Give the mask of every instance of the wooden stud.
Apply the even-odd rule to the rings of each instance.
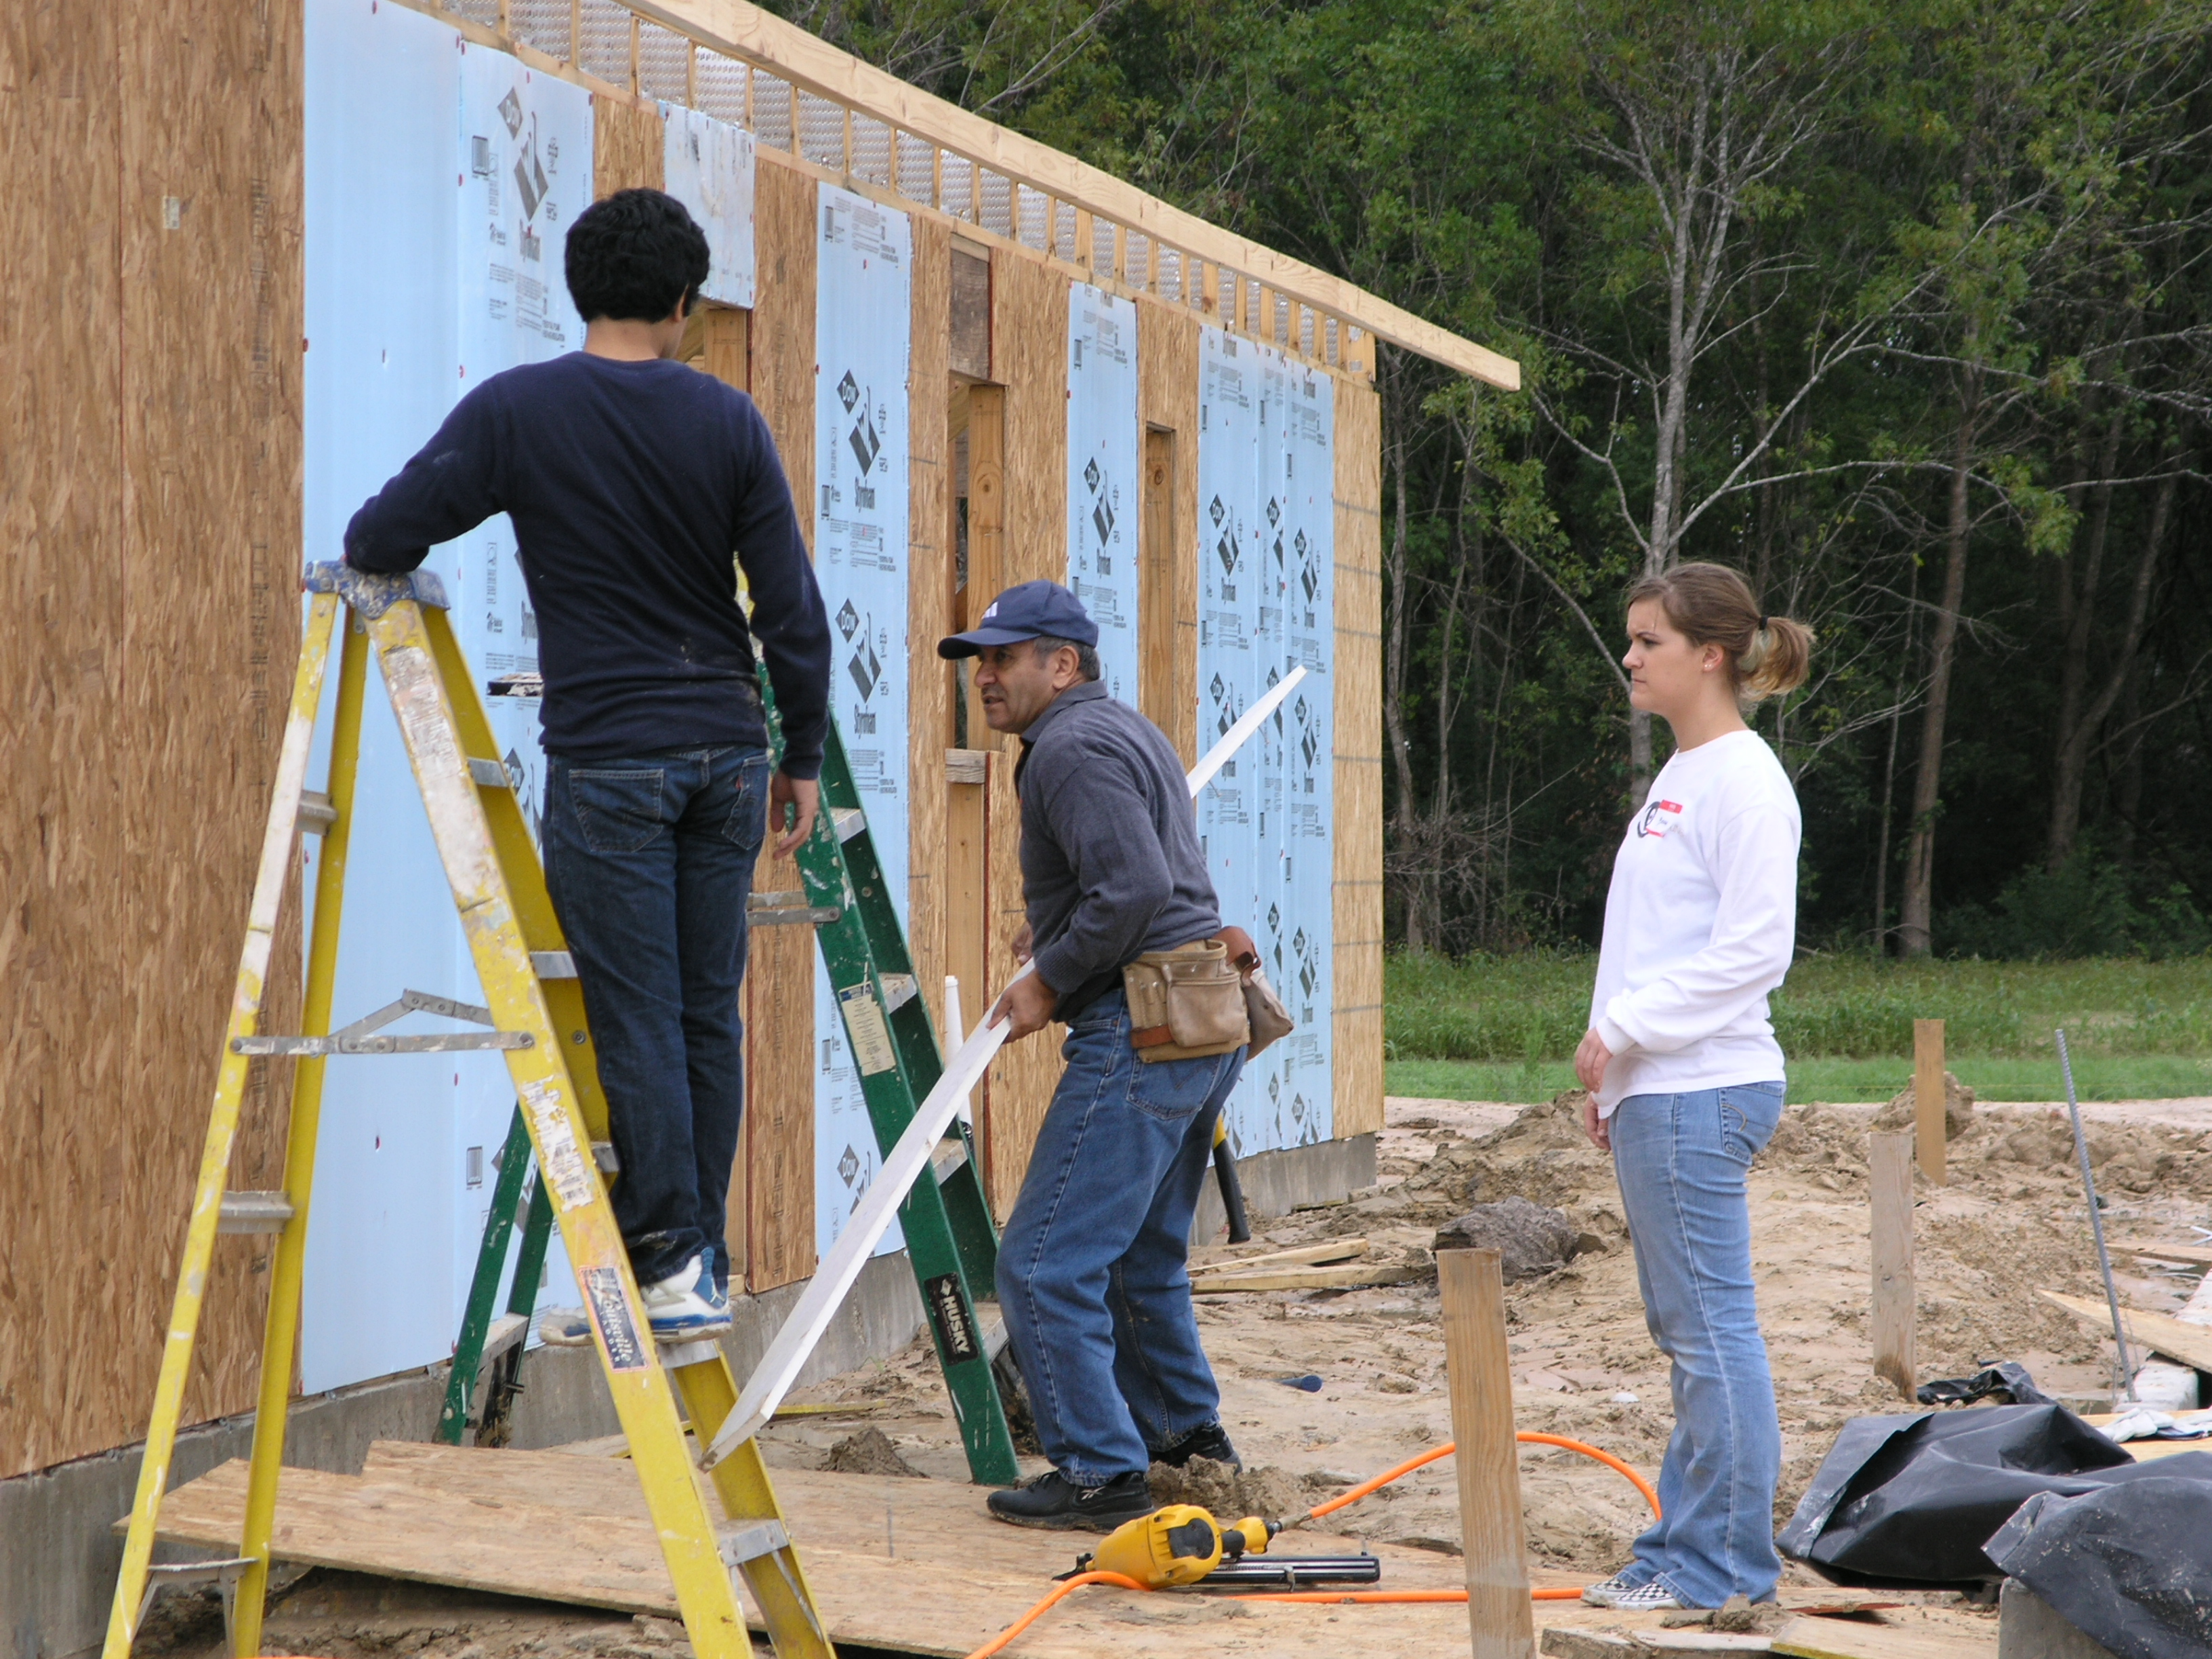
[[[697,89],[697,64],[699,50],[696,42],[685,41],[686,73],[685,77],[685,101],[687,107],[696,111],[699,106]],[[501,0],[503,8],[507,0]]]
[[[1437,1255],[1472,1647],[1474,1659],[1536,1659],[1515,1424],[1500,1255],[1494,1249],[1441,1250]]]
[[[972,1029],[988,1012],[990,988],[988,981],[989,771],[994,757],[991,750],[946,750],[945,869],[945,971],[960,982],[963,1018]],[[991,1117],[987,1110],[978,1115],[977,1125],[986,1141],[977,1150],[982,1171],[992,1169],[992,1152],[988,1139]],[[945,1032],[942,1037],[948,1052],[965,1038],[966,1032]]]
[[[1945,1065],[1945,1021],[1939,1019],[1916,1019],[1914,1025],[1915,1054],[1915,1118],[1918,1162],[1922,1173],[1936,1185],[1947,1183],[1947,1139]]]
[[[579,70],[580,66],[581,9],[582,0],[571,0],[570,9],[568,45],[567,61],[572,71]]]
[[[1382,659],[1382,492],[1379,400],[1371,386],[1339,378],[1334,381],[1336,604],[1333,635],[1334,809],[1334,1133],[1339,1139],[1379,1131],[1383,1126],[1383,911]]]
[[[973,626],[983,610],[1008,584],[1006,558],[1006,387],[980,384],[970,388],[969,405],[969,563],[963,628]],[[985,722],[981,706],[970,675],[962,675],[968,703],[967,729],[970,748],[997,749],[1000,740]]]
[[[1095,216],[1088,210],[1079,207],[1075,210],[1075,262],[1096,277],[1093,269],[1095,256]]]
[[[633,98],[641,96],[641,21],[636,13],[631,13],[629,22],[629,82],[631,94]]]
[[[1908,1133],[1875,1133],[1869,1136],[1872,1269],[1871,1335],[1874,1373],[1893,1383],[1907,1401],[1913,1399],[1916,1382],[1915,1343],[1917,1311],[1913,1227],[1913,1135]]]
[[[1139,556],[1139,707],[1164,731],[1172,734],[1176,727],[1176,655],[1181,645],[1176,625],[1176,514],[1177,434],[1172,430],[1149,427],[1143,434]]]

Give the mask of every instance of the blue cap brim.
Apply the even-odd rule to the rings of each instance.
[[[977,655],[985,647],[1006,646],[1040,637],[1036,630],[1013,630],[987,627],[942,638],[937,647],[938,654],[945,659],[954,659]]]

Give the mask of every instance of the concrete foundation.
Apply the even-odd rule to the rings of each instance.
[[[1237,1161],[1249,1218],[1255,1221],[1288,1214],[1301,1206],[1334,1201],[1374,1185],[1376,1180],[1376,1136],[1371,1134],[1255,1154]],[[1217,1180],[1209,1178],[1203,1188],[1191,1236],[1194,1245],[1218,1243],[1226,1220]]]
[[[130,1512],[143,1448],[136,1444],[0,1482],[0,1659],[62,1659],[98,1648],[104,1633],[122,1547],[114,1523]],[[357,1474],[374,1440],[428,1441],[442,1404],[448,1368],[440,1365],[294,1402],[287,1433],[287,1465]],[[520,1373],[524,1389],[514,1406],[512,1445],[526,1449],[614,1433],[619,1429],[592,1352],[543,1348],[532,1352]],[[923,1308],[904,1255],[881,1255],[870,1263],[799,1379],[804,1385],[897,1351],[923,1328]],[[1255,1221],[1286,1214],[1300,1205],[1337,1200],[1376,1182],[1376,1137],[1370,1135],[1252,1156],[1238,1164],[1249,1213]],[[750,1374],[805,1286],[795,1284],[761,1296],[734,1297],[735,1328],[725,1346],[738,1377]],[[178,1437],[173,1484],[182,1484],[251,1450],[252,1413],[189,1428]],[[1194,1241],[1212,1242],[1224,1224],[1217,1186],[1209,1180],[1194,1223]]]

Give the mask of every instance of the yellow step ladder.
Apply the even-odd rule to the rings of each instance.
[[[592,1151],[607,1126],[582,1000],[526,824],[433,574],[381,578],[324,563],[307,571],[308,614],[206,1139],[103,1659],[125,1659],[148,1602],[150,1564],[212,1253],[220,1231],[279,1231],[270,1291],[246,1510],[234,1575],[234,1645],[240,1659],[258,1654],[295,1341],[325,1055],[491,1047],[503,1050],[595,1334],[595,1344],[698,1659],[747,1659],[752,1651],[735,1584],[742,1577],[781,1659],[834,1655],[756,1445],[719,1462],[711,1472],[728,1524],[717,1524],[693,1465],[671,1376],[701,1445],[712,1442],[738,1395],[719,1344],[706,1340],[656,1349]],[[369,1037],[399,1005],[333,1034],[330,1024],[368,651],[374,646],[489,1006],[480,1009],[409,993],[402,1002],[493,1026],[480,1036]],[[259,1034],[265,980],[296,835],[319,833],[323,844],[307,955],[302,1037]],[[296,1056],[283,1191],[228,1194],[228,1176],[251,1056]],[[327,789],[313,794],[303,787],[332,643],[343,620]]]

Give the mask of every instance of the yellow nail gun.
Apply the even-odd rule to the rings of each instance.
[[[1124,1524],[1103,1540],[1096,1552],[1079,1556],[1075,1571],[1109,1571],[1122,1575],[1153,1589],[1196,1583],[1223,1565],[1249,1553],[1263,1553],[1279,1527],[1258,1517],[1247,1517],[1224,1528],[1206,1508],[1190,1504],[1171,1504]]]

